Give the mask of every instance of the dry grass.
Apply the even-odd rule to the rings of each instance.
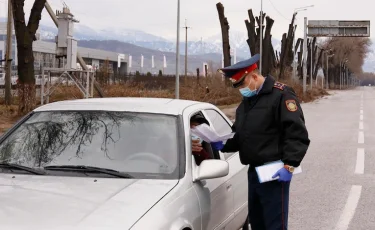
[[[227,105],[236,103],[240,101],[241,97],[238,90],[227,87],[225,85],[221,78],[217,77],[202,80],[198,83],[196,79],[188,79],[186,82],[182,77],[180,81],[180,98],[183,99],[208,102],[217,105]],[[157,81],[153,78],[146,82],[141,81],[139,82],[134,81],[115,85],[106,85],[102,87],[107,98],[108,97],[146,97],[169,98],[175,98],[175,83],[174,79],[170,78],[166,80],[161,78],[161,81]],[[60,86],[51,97],[50,102],[73,99],[83,98],[82,94],[75,86]],[[99,97],[95,92],[93,97]]]
[[[182,76],[180,79],[180,98],[183,99],[207,102],[214,104],[225,112],[232,113],[234,107],[236,107],[242,98],[238,90],[227,86],[220,76],[203,78],[198,81],[195,77],[185,80]],[[125,83],[114,85],[102,85],[106,97],[146,97],[171,98],[175,98],[175,82],[174,78],[168,77],[143,77],[136,79],[131,79]],[[80,99],[84,97],[77,87],[73,86],[58,86],[50,97],[50,102],[65,100]],[[6,130],[22,116],[17,113],[17,104],[9,107],[4,106],[0,106],[0,134]],[[315,88],[311,91],[308,91],[303,97],[303,87],[293,82],[280,81],[294,88],[301,102],[310,102],[329,93],[321,89]],[[15,104],[19,101],[15,96],[13,100]],[[94,93],[94,97],[98,97],[97,93]],[[37,101],[37,107],[41,103]],[[0,101],[3,105],[2,99]]]
[[[19,106],[15,105],[10,106],[0,105],[0,134],[3,133],[11,127],[20,117],[18,114],[18,107]]]
[[[303,93],[303,86],[293,81],[279,81],[290,86],[294,89],[297,95],[300,102],[307,103],[315,100],[319,98],[330,94],[325,90],[321,88],[313,86],[313,90],[309,90],[309,85],[308,88],[304,96]]]

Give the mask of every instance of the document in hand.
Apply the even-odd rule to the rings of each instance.
[[[275,173],[283,167],[284,167],[284,163],[281,161],[275,161],[277,162],[272,162],[255,168],[259,179],[260,184],[261,183],[263,183],[275,180],[279,179],[277,178],[279,177],[273,178],[272,177],[274,174],[275,176]],[[302,169],[300,165],[299,167],[295,168],[293,175],[298,174],[302,172]]]
[[[234,134],[235,133],[231,133],[226,135],[220,135],[214,130],[209,126],[207,124],[203,124],[198,126],[197,126],[191,130],[192,133],[202,138],[205,142],[209,143],[214,142],[225,141],[229,139],[233,138]]]

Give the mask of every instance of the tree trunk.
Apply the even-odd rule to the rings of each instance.
[[[313,60],[312,58],[313,64],[312,62],[313,66],[312,64],[313,76],[312,75],[313,79],[314,80],[315,80],[314,76],[315,70],[316,65],[317,65],[316,61],[317,55],[318,46],[316,44],[316,37],[314,37],[313,41],[312,50],[313,54],[312,52],[313,57],[312,55]]]
[[[35,0],[30,15],[29,21],[27,27],[25,23],[24,10],[24,4],[25,0],[12,0],[14,24],[15,24],[15,31],[17,43],[18,53],[18,71],[19,81],[18,85],[19,105],[19,113],[23,114],[28,112],[35,107],[35,86],[34,57],[32,47],[33,42],[35,39],[35,35],[38,28],[41,17],[41,14],[45,4],[46,0]]]
[[[287,35],[285,32],[282,36],[281,45],[280,63],[279,67],[280,67],[279,79],[280,78],[282,79],[283,72],[284,70],[285,54],[287,47]]]
[[[255,31],[255,23],[256,21],[254,17],[253,13],[251,9],[249,9],[248,12],[249,17],[250,21],[246,20],[245,21],[246,26],[248,34],[247,44],[248,44],[252,57],[255,53],[256,55],[256,47],[257,35]]]
[[[273,71],[273,65],[272,67],[273,57],[272,55],[273,51],[271,37],[271,30],[274,23],[274,22],[275,21],[268,16],[266,18],[266,27],[264,39],[263,48],[263,54],[262,61],[263,59],[262,71],[265,76],[269,74]]]
[[[230,47],[229,34],[229,30],[230,28],[229,23],[224,13],[224,6],[221,4],[223,3],[218,3],[216,4],[220,22],[222,34],[223,49],[224,63],[224,67],[230,66],[231,64]],[[227,78],[225,78],[225,85],[229,86],[231,83],[229,79]]]
[[[304,41],[302,38],[300,41],[300,51],[298,53],[298,64],[297,68],[299,76],[300,76],[300,79],[303,79],[303,67],[302,69],[303,61],[302,63],[303,57],[302,59],[303,51]]]
[[[280,79],[284,79],[287,77],[286,72],[287,71],[291,69],[291,65],[293,62],[293,56],[294,58],[293,51],[293,40],[295,32],[295,28],[294,24],[295,18],[295,13],[292,18],[291,22],[289,25],[288,33],[283,35],[283,45],[283,50],[281,55],[280,72],[279,77]]]
[[[224,67],[230,66],[231,64],[230,48],[229,37],[229,24],[227,19],[225,16],[224,11],[224,7],[222,3],[218,3],[216,4],[220,22],[222,33],[223,48],[224,60]]]

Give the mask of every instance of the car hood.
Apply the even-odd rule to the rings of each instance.
[[[11,229],[13,230],[20,229],[86,229],[86,227],[93,226],[87,229],[102,229],[101,226],[105,229],[109,227],[112,229],[128,229],[154,205],[179,182],[176,180],[148,180],[76,177],[34,176],[30,176],[10,174],[0,174],[0,230]]]

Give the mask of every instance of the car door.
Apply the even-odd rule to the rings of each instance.
[[[247,174],[248,166],[243,165],[240,161],[239,154],[238,152],[228,153],[224,153],[220,152],[221,158],[225,160],[229,163],[229,173],[227,177],[228,179],[227,183],[232,187],[233,195],[233,208],[234,220],[230,223],[230,227],[227,229],[237,229],[242,226],[246,219],[248,210],[247,208],[248,196],[248,187]],[[215,130],[219,135],[223,135],[228,134],[232,132],[231,123],[229,119],[222,113],[217,110],[213,109],[206,109],[204,111],[210,122]]]
[[[224,230],[228,224],[233,218],[233,191],[231,185],[227,183],[229,177],[221,177],[223,178],[208,179],[195,182],[195,189],[197,193],[199,200],[201,208],[202,220],[202,229],[206,230]],[[192,155],[192,167],[193,171],[197,169],[198,165],[195,164],[194,158]],[[218,155],[216,159],[220,159],[220,155]]]

